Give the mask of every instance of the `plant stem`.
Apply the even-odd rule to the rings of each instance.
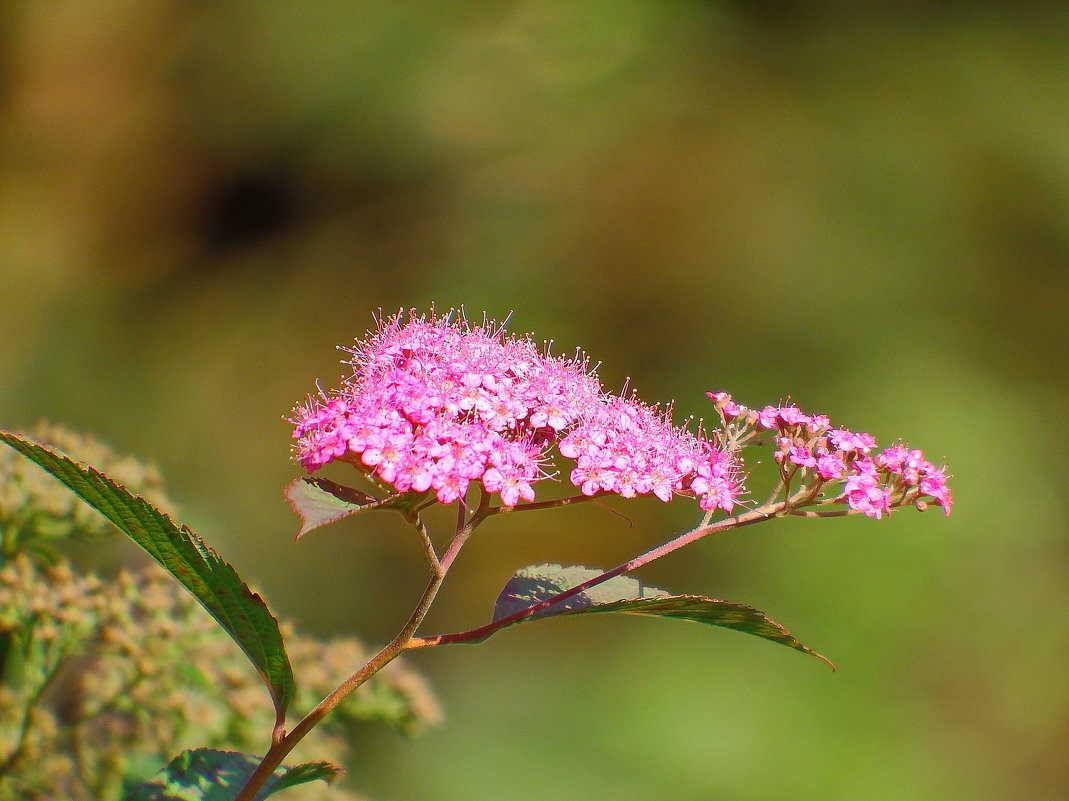
[[[328,695],[289,732],[279,728],[274,732],[271,746],[256,769],[236,797],[234,801],[254,801],[257,794],[289,753],[322,719],[334,709],[353,691],[404,651],[429,610],[450,566],[473,531],[487,516],[487,498],[484,494],[478,508],[466,523],[458,522],[458,529],[442,559],[431,562],[431,577],[416,606],[405,625],[395,637],[378,651],[370,660]]]
[[[425,522],[419,514],[413,514],[411,520],[420,537],[428,563],[431,567],[432,572],[440,570],[441,564],[436,551]]]
[[[463,632],[427,637],[415,637],[405,646],[409,649],[456,643],[476,643],[484,640],[500,629],[524,619],[617,576],[629,572],[711,534],[758,523],[785,514],[789,509],[793,499],[787,499],[777,503],[769,504],[711,525],[705,523],[677,537],[618,566],[547,599],[486,625]]]
[[[20,725],[15,747],[0,764],[0,783],[2,783],[15,768],[23,757],[28,737],[38,715],[38,710],[41,700],[60,674],[67,663],[67,659],[62,656],[46,674],[39,687],[35,689],[27,701],[25,709]]]
[[[491,507],[487,511],[488,515],[513,513],[551,508],[556,508],[587,501],[591,501],[612,493],[604,492],[599,492],[593,495],[579,495],[558,499],[526,503],[512,507],[504,506]]]

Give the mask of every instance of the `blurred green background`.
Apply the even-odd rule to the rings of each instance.
[[[1069,8],[1063,3],[906,2],[887,7],[831,2],[331,2],[6,0],[0,7],[0,426],[59,421],[159,462],[185,516],[286,615],[314,634],[350,631],[381,641],[398,629],[424,581],[416,537],[392,517],[356,517],[292,544],[296,524],[280,493],[294,475],[284,414],[320,380],[331,387],[343,371],[335,347],[364,333],[374,310],[465,304],[470,316],[513,314],[511,328],[589,352],[611,388],[629,378],[649,402],[676,398],[679,415],[710,413],[705,390],[725,389],[754,407],[786,397],[887,442],[904,436],[954,472],[955,514],[897,512],[890,520],[779,521],[699,544],[643,571],[646,582],[758,605],[840,666],[838,674],[794,652],[722,630],[631,618],[551,621],[506,632],[478,647],[441,648],[413,656],[441,693],[447,724],[413,743],[370,731],[351,776],[378,799],[612,798],[616,801],[1002,799],[1069,798],[1069,542],[1066,523],[1066,359],[1069,335]],[[449,580],[428,632],[481,624],[512,568],[548,560],[608,567],[694,523],[693,504],[617,503],[633,524],[594,506],[505,518],[481,529]]]

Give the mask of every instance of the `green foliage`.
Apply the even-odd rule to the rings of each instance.
[[[114,526],[28,460],[19,457],[13,452],[4,450],[0,458],[0,529],[3,533],[0,563],[20,552],[32,552],[49,559],[54,559],[58,545],[65,539],[89,539],[113,534]],[[143,497],[168,515],[174,515],[174,505],[164,491],[162,477],[155,466],[129,456],[120,456],[109,447],[90,436],[78,434],[60,426],[37,423],[30,432],[34,441],[46,443],[87,464],[91,464],[136,495]]]
[[[302,526],[296,536],[297,540],[313,529],[335,522],[358,512],[376,509],[394,509],[404,513],[419,503],[423,496],[417,493],[395,493],[380,499],[350,487],[319,477],[301,477],[287,485],[285,495],[293,510],[302,521]]]
[[[230,801],[260,763],[259,759],[251,755],[207,749],[197,749],[184,752],[176,757],[152,779],[133,788],[125,797],[125,801]],[[322,762],[304,764],[290,768],[283,767],[276,770],[274,776],[255,798],[260,801],[284,789],[318,779],[332,783],[342,771],[338,767]]]
[[[252,592],[228,563],[185,526],[179,527],[147,501],[133,494],[93,468],[83,466],[60,454],[15,434],[0,431],[0,439],[53,475],[140,545],[199,600],[242,649],[261,673],[270,691],[278,720],[283,720],[294,692],[294,680],[277,621],[271,614],[260,596]]]
[[[12,643],[0,689],[0,798],[40,797],[84,801],[117,797],[119,785],[149,778],[175,753],[194,746],[253,751],[261,749],[274,720],[271,706],[264,702],[259,678],[225,632],[171,576],[154,564],[104,580],[77,572],[66,560],[44,565],[19,554],[0,569],[0,633]],[[349,696],[302,744],[306,756],[344,764],[351,756],[348,745],[368,721],[381,721],[405,733],[414,733],[440,719],[437,703],[423,679],[402,660],[396,660]],[[300,681],[294,709],[307,711],[371,656],[372,650],[351,637],[322,641],[296,634],[283,625],[290,655]],[[307,785],[299,795],[311,801],[327,791]],[[330,797],[347,798],[335,789]]]
[[[21,538],[22,548],[0,565],[0,689],[0,798],[88,800],[119,798],[120,791],[152,777],[174,754],[194,746],[258,753],[273,722],[272,706],[264,702],[259,678],[230,637],[192,596],[156,563],[100,578],[55,553],[48,561],[31,557],[31,538]],[[441,718],[435,698],[420,675],[397,659],[351,694],[302,744],[294,754],[344,764],[350,757],[349,744],[368,721],[384,722],[407,735]],[[0,515],[6,521],[41,521],[39,526],[71,536],[114,532],[113,527],[54,480],[12,450],[0,449],[0,474],[11,480],[1,487]],[[351,636],[322,642],[296,633],[282,624],[291,662],[301,681],[291,707],[307,712],[374,652]],[[92,449],[80,448],[82,437],[51,427],[46,433],[70,445],[75,455],[100,454],[123,475],[138,479],[137,461],[119,457],[89,439]],[[290,794],[307,801],[327,798],[328,788],[320,783],[305,784]],[[329,789],[329,799],[357,801],[358,796],[339,788]],[[314,763],[286,777],[291,787]]]
[[[323,780],[329,784],[336,780],[344,771],[339,767],[323,761],[319,762],[306,763],[289,768],[284,768],[274,781],[268,783],[264,793],[257,796],[259,798],[276,793],[281,790],[301,784],[316,780]]]
[[[496,602],[493,617],[496,622],[533,605],[549,599],[570,588],[601,575],[604,571],[580,566],[563,566],[555,564],[545,564],[525,567],[517,571],[506,584]],[[531,617],[551,616],[628,598],[662,597],[670,595],[667,591],[646,585],[631,576],[621,575],[595,585],[552,606],[534,613]]]
[[[667,591],[647,586],[628,576],[618,576],[591,587],[564,600],[515,621],[574,614],[615,612],[687,620],[731,629],[763,638],[790,647],[818,658],[834,668],[831,662],[796,639],[782,626],[758,610],[748,606],[696,595],[671,595]],[[502,621],[533,605],[549,600],[568,589],[601,575],[602,571],[579,566],[563,567],[552,563],[521,568],[506,584],[495,604],[494,621]]]

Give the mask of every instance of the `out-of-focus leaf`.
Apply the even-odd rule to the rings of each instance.
[[[231,801],[260,763],[259,758],[247,754],[206,749],[197,749],[184,752],[175,758],[153,778],[132,788],[125,797],[125,801]],[[317,779],[332,783],[343,771],[339,768],[323,761],[290,767],[279,767],[255,798],[260,801],[281,790]]]
[[[514,622],[554,616],[594,613],[622,613],[681,619],[731,629],[763,638],[787,646],[818,658],[834,668],[830,660],[806,646],[791,635],[789,631],[757,609],[744,605],[696,595],[671,595],[667,591],[646,586],[631,577],[619,576],[591,587],[575,595]],[[579,566],[563,567],[552,563],[522,568],[507,582],[495,605],[494,621],[503,620],[533,605],[550,599],[570,588],[601,575],[602,571]]]
[[[216,552],[185,526],[180,527],[141,497],[132,494],[95,469],[75,462],[63,455],[9,432],[0,431],[1,440],[39,465],[107,518],[145,550],[193,594],[244,651],[264,678],[275,706],[277,720],[283,720],[294,691],[292,670],[277,622],[260,596],[249,589],[231,565],[220,558]]]

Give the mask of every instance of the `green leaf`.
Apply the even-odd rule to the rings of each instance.
[[[834,668],[830,660],[806,646],[791,635],[789,631],[757,609],[739,604],[696,595],[672,595],[664,590],[646,586],[631,577],[619,576],[589,588],[556,604],[511,622],[507,625],[539,618],[590,613],[621,613],[680,619],[737,630],[787,646],[818,658]],[[495,605],[494,621],[502,621],[536,604],[550,599],[570,588],[601,575],[602,571],[579,566],[563,567],[552,563],[521,568],[506,584]]]
[[[132,788],[125,797],[125,801],[231,801],[259,765],[260,759],[252,755],[208,749],[197,749],[181,753],[151,779]],[[305,763],[291,768],[279,767],[255,798],[260,801],[284,789],[318,779],[331,783],[342,773],[342,769],[325,762]]]
[[[424,493],[396,493],[380,499],[350,487],[323,478],[307,476],[293,480],[286,488],[285,495],[292,508],[301,520],[302,526],[294,539],[299,539],[313,529],[335,522],[358,512],[376,509],[393,509],[406,514],[424,497]]]
[[[286,788],[316,780],[322,780],[329,784],[333,783],[336,779],[344,773],[343,769],[330,763],[319,761],[321,762],[306,763],[290,768],[283,768],[284,772],[280,775],[276,773],[276,777],[269,785],[262,796],[258,794],[257,798],[265,797]]]
[[[555,564],[543,564],[524,568],[516,572],[505,585],[495,604],[493,620],[498,621],[557,595],[565,590],[601,575],[604,571],[578,566],[565,567]],[[645,585],[636,579],[622,575],[593,586],[552,606],[534,613],[525,619],[553,616],[627,598],[658,597],[670,595],[667,591]]]
[[[302,526],[295,539],[298,539],[313,529],[335,522],[357,512],[375,508],[383,502],[367,494],[322,478],[302,477],[291,482],[285,489],[285,495],[293,510],[301,518]]]
[[[278,624],[260,596],[250,590],[231,565],[222,560],[216,552],[185,526],[178,527],[165,515],[142,498],[132,494],[95,469],[76,463],[65,456],[12,433],[0,431],[1,440],[39,465],[107,518],[145,550],[193,594],[245,652],[263,677],[270,691],[278,721],[282,721],[294,693],[294,680]]]

